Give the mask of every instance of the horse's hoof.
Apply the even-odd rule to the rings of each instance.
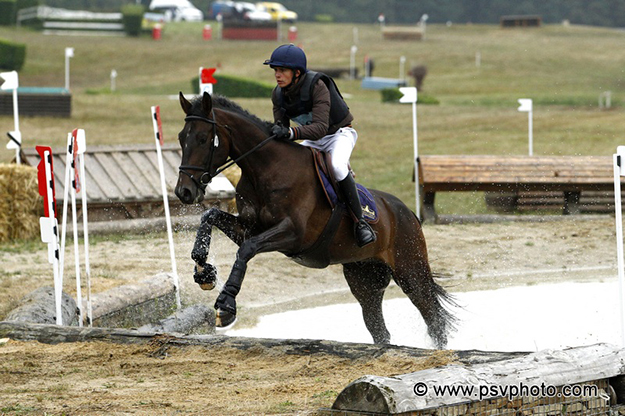
[[[198,283],[203,290],[212,290],[216,285],[217,273],[216,269],[213,265],[205,263],[204,265],[196,264],[195,268],[194,279],[195,282]]]
[[[217,308],[216,313],[216,320],[215,324],[216,328],[224,331],[229,329],[233,327],[237,320],[236,315],[226,311]]]

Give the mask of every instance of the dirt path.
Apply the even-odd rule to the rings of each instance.
[[[226,415],[241,414],[311,414],[317,409],[331,406],[337,394],[351,381],[365,374],[389,375],[415,371],[453,360],[453,352],[435,353],[426,359],[391,355],[376,358],[352,360],[324,354],[287,355],[263,348],[242,351],[237,349],[192,347],[160,349],[159,345],[141,346],[114,345],[101,342],[45,345],[11,341],[0,348],[1,414],[78,414],[101,415],[139,414],[143,415],[168,414]]]
[[[49,345],[4,340],[0,345],[0,414],[203,414],[303,414],[331,405],[336,395],[348,382],[365,374],[389,375],[410,372],[429,364],[413,358],[384,356],[355,362],[321,355],[287,356],[264,350],[246,351],[192,347],[168,349],[163,355],[156,346],[125,346],[103,343],[85,343]],[[425,225],[432,269],[450,276],[440,281],[452,291],[474,290],[566,280],[582,281],[612,279],[616,274],[614,218],[598,217],[588,220],[578,220],[454,225]],[[245,283],[238,299],[240,307],[240,326],[252,325],[260,314],[352,300],[339,267],[318,270],[304,269],[278,254],[263,254],[250,262]],[[92,283],[94,292],[170,270],[167,241],[163,233],[138,236],[94,238],[91,250]],[[45,261],[44,245],[35,243],[5,248],[0,254],[0,318],[23,296],[40,285],[51,284],[50,267]],[[184,303],[213,303],[217,292],[204,292],[191,281],[192,263],[188,257],[193,239],[193,230],[181,230],[175,235],[178,267]],[[221,235],[214,239],[214,261],[221,277],[226,275],[233,260],[236,247]],[[73,294],[74,276],[68,265],[65,290]],[[388,291],[387,297],[402,296],[395,286]]]

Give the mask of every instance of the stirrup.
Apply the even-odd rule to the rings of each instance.
[[[363,247],[371,243],[375,242],[377,238],[375,233],[372,228],[365,220],[361,219],[355,224],[354,231],[356,240],[359,247]]]

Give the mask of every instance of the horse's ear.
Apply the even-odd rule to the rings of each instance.
[[[188,115],[190,111],[192,106],[190,102],[185,98],[182,92],[179,92],[179,100],[182,108],[186,115],[187,114]]]
[[[202,109],[205,115],[209,115],[212,109],[212,99],[209,93],[205,91],[204,91],[202,99]]]

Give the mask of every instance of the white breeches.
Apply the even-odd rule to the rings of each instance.
[[[340,128],[335,134],[325,136],[320,139],[315,141],[309,140],[305,140],[300,143],[302,145],[314,148],[330,154],[333,173],[337,181],[345,179],[349,173],[349,160],[353,149],[358,138],[356,130],[350,127]]]

